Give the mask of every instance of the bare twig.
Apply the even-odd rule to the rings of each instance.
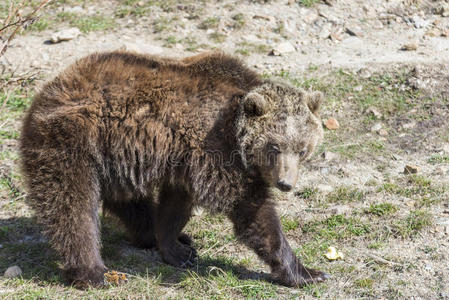
[[[40,10],[54,0],[42,0],[31,12],[24,16],[21,15],[21,9],[31,2],[30,0],[23,0],[17,5],[13,4],[13,2],[10,3],[10,8],[7,16],[3,23],[3,27],[0,28],[0,38],[3,42],[0,46],[0,57],[5,53],[10,43],[15,36],[20,30],[25,28],[35,22],[38,18],[36,15]]]
[[[394,265],[401,266],[401,264],[399,263],[394,262],[372,254],[367,252],[365,252],[365,255],[369,257],[375,261],[376,262],[380,264],[390,265]]]

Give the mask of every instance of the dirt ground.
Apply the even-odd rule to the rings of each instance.
[[[56,1],[44,10],[41,19],[16,38],[0,61],[2,86],[0,122],[0,275],[11,266],[19,266],[23,274],[11,279],[0,276],[0,298],[156,298],[227,299],[231,298],[268,299],[327,298],[334,299],[449,299],[449,1],[393,0],[274,1],[189,0],[173,1],[141,0],[112,1],[66,0]],[[326,96],[321,115],[324,123],[331,117],[340,122],[337,130],[326,130],[325,140],[313,158],[302,169],[299,182],[294,191],[288,194],[277,192],[279,213],[289,240],[297,253],[307,264],[333,274],[328,282],[299,289],[283,287],[269,282],[266,268],[251,251],[236,242],[230,223],[222,216],[211,216],[199,210],[186,229],[194,238],[200,257],[198,265],[192,270],[178,270],[162,263],[157,253],[132,247],[114,219],[103,217],[103,256],[108,266],[128,274],[129,283],[104,290],[78,291],[63,284],[58,258],[48,245],[26,204],[18,165],[17,142],[22,114],[40,85],[89,52],[119,49],[166,56],[186,56],[210,50],[221,50],[239,57],[264,76],[281,78],[303,88],[321,90]],[[49,42],[54,34],[67,28],[78,28],[80,34],[60,43]],[[331,262],[323,256],[330,245],[345,253],[343,259]],[[403,174],[406,164],[416,168],[417,174]],[[0,18],[4,17],[7,5],[0,3]]]

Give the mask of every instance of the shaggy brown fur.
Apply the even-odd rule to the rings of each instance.
[[[310,155],[322,136],[322,128],[316,115],[322,95],[303,91],[284,84],[262,79],[236,59],[220,53],[210,53],[179,60],[166,59],[123,52],[92,54],[78,61],[45,86],[35,98],[25,118],[21,138],[21,150],[28,191],[28,197],[54,247],[64,260],[67,279],[79,286],[102,285],[105,268],[100,255],[98,208],[101,204],[123,222],[136,245],[143,247],[157,247],[164,261],[175,266],[192,266],[196,257],[190,238],[181,232],[190,217],[192,207],[198,205],[227,214],[234,223],[236,235],[270,265],[274,278],[285,284],[294,286],[327,279],[327,274],[303,267],[292,251],[282,232],[269,189],[272,184],[289,191],[297,180],[299,163]]]

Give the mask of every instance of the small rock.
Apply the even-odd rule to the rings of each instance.
[[[362,68],[358,70],[357,73],[359,76],[365,79],[370,78],[372,75],[368,69],[366,68]]]
[[[441,218],[436,221],[436,225],[449,226],[449,218]]]
[[[449,37],[449,29],[447,29],[441,32],[441,36],[445,37]]]
[[[65,29],[57,32],[52,35],[50,41],[53,43],[58,43],[64,41],[68,41],[73,39],[81,35],[81,31],[78,28],[74,27],[73,28]]]
[[[325,28],[323,28],[320,33],[319,36],[320,39],[325,39],[329,38],[331,33],[330,30],[329,30]]]
[[[442,35],[442,34],[439,29],[435,28],[432,28],[428,30],[425,35],[431,37],[437,37]]]
[[[199,216],[203,215],[204,211],[205,210],[201,207],[197,206],[195,206],[192,211],[192,215],[195,216]]]
[[[418,29],[427,27],[430,23],[430,21],[425,20],[419,16],[414,16],[409,19],[412,24],[413,22],[414,27]]]
[[[255,15],[254,14],[253,19],[258,19],[267,21],[271,22],[275,22],[276,21],[275,17],[267,15]]]
[[[20,267],[18,266],[11,266],[5,271],[4,276],[4,277],[9,278],[14,278],[20,276],[22,273],[22,271]]]
[[[335,215],[343,215],[347,213],[351,210],[349,206],[343,205],[337,205],[339,206],[335,206],[330,209],[330,212]]]
[[[332,32],[329,36],[331,40],[336,41],[341,41],[342,39],[341,35],[340,34],[336,32]]]
[[[415,42],[407,44],[406,44],[401,47],[400,50],[407,51],[416,51],[418,48],[418,44]]]
[[[287,42],[283,42],[274,47],[269,54],[270,55],[279,56],[283,54],[288,53],[295,52],[296,50],[294,46],[291,43]]]
[[[325,193],[329,193],[333,191],[335,189],[332,186],[323,184],[320,184],[315,187],[320,191]]]
[[[352,26],[350,27],[346,27],[345,29],[346,33],[347,33],[352,36],[363,37],[363,33],[360,27],[356,26]]]
[[[354,91],[359,92],[361,92],[363,90],[363,86],[361,85],[357,85],[359,86],[354,87]]]
[[[416,122],[415,121],[411,121],[410,123],[403,124],[402,127],[404,129],[411,129],[415,127],[416,126]]]
[[[303,21],[307,23],[308,24],[310,24],[314,22],[318,19],[318,14],[312,11],[306,11],[303,13],[301,13],[301,16],[303,16]]]
[[[374,29],[383,29],[384,27],[383,23],[379,20],[375,20],[372,25]]]
[[[449,143],[445,143],[447,144],[443,144],[442,148],[441,148],[443,152],[448,153],[449,153]]]
[[[448,17],[449,15],[449,3],[443,3],[441,4],[435,8],[434,8],[433,12],[436,14],[440,15],[444,17]]]
[[[73,7],[68,7],[64,9],[64,11],[70,13],[79,14],[84,12],[83,8],[80,6],[75,6]]]
[[[382,123],[377,123],[373,125],[370,130],[372,132],[377,132],[382,129]]]
[[[323,175],[325,175],[329,173],[330,172],[329,168],[325,167],[323,167],[322,169],[321,167],[320,173]]]
[[[330,6],[333,6],[335,1],[336,0],[324,0],[324,3]]]
[[[331,117],[332,118],[330,118],[323,124],[325,125],[327,129],[331,130],[335,130],[339,128],[339,124],[337,120],[336,119]]]
[[[382,136],[387,136],[388,134],[388,132],[384,129],[380,129],[378,132],[379,135]]]
[[[338,158],[338,154],[330,151],[325,151],[324,153],[323,151],[322,157],[327,161],[329,161],[334,160]]]
[[[404,169],[404,174],[415,174],[419,172],[420,168],[418,166],[412,165],[406,165]]]
[[[373,115],[376,119],[380,119],[382,116],[382,115],[377,109],[373,107],[369,107],[366,111],[366,115],[367,114]]]

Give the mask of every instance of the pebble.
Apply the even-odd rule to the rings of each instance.
[[[320,184],[316,186],[318,190],[322,192],[329,193],[333,191],[334,189],[333,187],[329,185]]]
[[[75,6],[73,7],[68,7],[64,9],[64,11],[70,13],[79,14],[84,12],[83,8],[80,6]]]
[[[318,19],[318,14],[312,11],[300,11],[300,15],[303,16],[303,20],[308,24],[310,24],[314,22]]]
[[[441,36],[445,37],[449,37],[449,28],[441,32]]]
[[[414,43],[404,44],[400,49],[400,50],[407,51],[416,51],[418,48],[418,44],[416,42],[412,42]]]
[[[436,223],[438,225],[449,226],[449,218],[441,218],[437,220]]]
[[[322,157],[325,159],[323,160],[329,161],[334,160],[338,158],[338,154],[330,151],[327,151],[323,152]]]
[[[325,28],[323,28],[319,34],[319,38],[321,39],[325,39],[329,38],[331,33],[330,30],[329,30]]]
[[[378,132],[379,135],[382,136],[387,136],[388,134],[388,132],[384,129],[380,129]]]
[[[192,215],[195,216],[200,216],[204,214],[204,209],[202,207],[196,206],[195,206],[192,211]]]
[[[276,21],[275,17],[267,15],[255,15],[254,14],[253,19],[259,19],[271,22],[275,22]]]
[[[372,132],[377,132],[382,129],[382,123],[377,123],[373,125],[370,130]]]
[[[294,52],[296,51],[296,48],[289,42],[284,42],[277,45],[273,48],[269,54],[269,55],[278,56],[282,55],[283,54]]]
[[[443,152],[448,153],[449,153],[449,143],[445,143],[447,144],[443,144],[442,148],[441,148]]]
[[[18,266],[11,266],[5,271],[4,276],[4,277],[9,278],[14,278],[20,276],[22,273],[22,271],[20,267]]]
[[[361,85],[357,85],[359,86],[354,87],[354,91],[359,92],[361,92],[363,90],[363,86]]]
[[[437,37],[442,35],[442,34],[439,29],[435,28],[432,28],[428,30],[425,35],[431,37]]]
[[[335,215],[343,215],[347,213],[351,210],[349,206],[343,205],[337,205],[339,206],[335,206],[331,208],[330,207],[330,212]]]
[[[377,109],[373,107],[369,107],[366,111],[365,113],[371,115],[372,115],[376,118],[379,119],[383,116],[382,115]]]
[[[58,43],[64,41],[68,41],[73,39],[81,35],[81,31],[77,28],[76,27],[72,27],[72,28],[62,30],[55,33],[51,36],[50,41],[53,43]]]
[[[404,129],[411,129],[415,127],[416,126],[416,122],[415,121],[411,121],[410,123],[403,124],[402,127]]]
[[[418,29],[427,27],[430,23],[430,21],[426,20],[425,20],[419,16],[414,16],[410,18],[410,22],[413,23],[414,27]]]
[[[406,165],[404,169],[404,174],[415,174],[419,172],[420,168],[418,166],[414,165]]]
[[[341,35],[337,32],[332,32],[329,37],[331,40],[336,41],[341,41],[342,39]]]
[[[368,69],[366,68],[362,68],[358,70],[357,74],[361,77],[365,79],[370,78],[372,75]]]
[[[324,124],[327,129],[331,130],[335,130],[339,128],[340,127],[338,121],[334,118],[332,117],[328,119]]]
[[[352,36],[363,37],[363,33],[360,27],[356,26],[345,27],[346,34],[347,33]]]

